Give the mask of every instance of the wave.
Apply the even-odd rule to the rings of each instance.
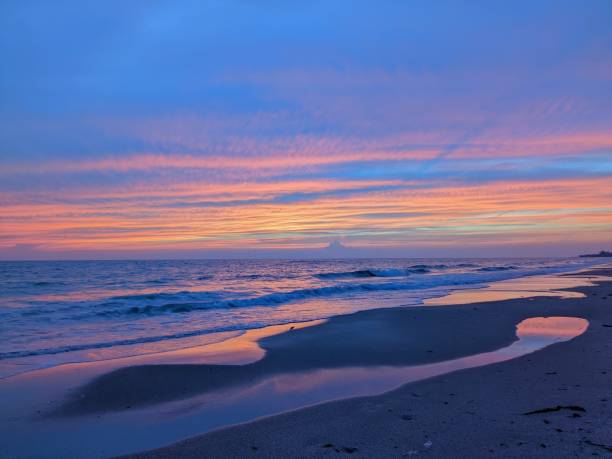
[[[334,279],[349,278],[372,277],[376,276],[373,271],[369,270],[358,270],[354,271],[343,272],[339,272],[319,273],[314,276],[323,279]]]
[[[394,290],[431,290],[418,296],[424,298],[434,295],[439,295],[453,288],[487,283],[519,276],[526,276],[568,270],[568,266],[540,266],[529,269],[519,268],[513,265],[494,265],[450,264],[415,264],[405,268],[379,270],[371,269],[334,273],[321,273],[325,275],[364,278],[350,282],[337,281],[334,285],[323,285],[286,291],[247,296],[243,292],[215,291],[188,291],[148,293],[107,297],[103,300],[66,302],[61,303],[66,310],[79,310],[81,315],[62,315],[63,327],[70,321],[83,319],[90,320],[95,317],[117,317],[122,324],[137,319],[149,320],[149,316],[160,316],[164,314],[178,314],[220,308],[259,308],[272,307],[314,298],[327,298],[343,295],[350,300],[353,293],[363,296],[360,292]],[[135,337],[127,335],[124,339],[110,340],[94,343],[68,343],[56,346],[41,346],[36,349],[12,349],[0,353],[0,359],[5,359],[48,354],[56,354],[84,350],[154,342],[248,328],[257,328],[259,322],[255,321],[248,324],[234,325],[214,321],[204,328],[163,335],[157,334],[145,337]],[[449,268],[451,272],[440,272],[430,275],[412,275],[421,270],[443,270]],[[56,313],[58,304],[45,303],[47,308],[52,308]],[[460,267],[473,268],[462,272],[451,271]],[[372,302],[378,297],[372,295]],[[265,325],[274,325],[267,321]],[[389,278],[381,280],[376,277]],[[274,323],[273,315],[269,315]],[[260,309],[259,313],[266,313]]]
[[[24,283],[28,286],[37,287],[58,286],[60,286],[67,285],[64,282],[60,281],[32,281],[34,282],[30,282]]]
[[[429,273],[433,270],[441,270],[446,269],[450,266],[444,265],[413,265],[405,268],[396,269],[368,269],[343,272],[330,272],[317,274],[314,276],[323,279],[359,278],[376,277],[404,277],[413,274],[425,274]]]
[[[423,284],[393,283],[377,284],[366,283],[362,284],[345,284],[325,287],[301,289],[280,293],[273,293],[254,297],[222,300],[194,301],[199,292],[191,292],[183,298],[176,297],[175,301],[156,305],[152,304],[140,306],[129,306],[122,303],[122,307],[98,312],[93,315],[100,317],[114,317],[139,315],[157,315],[169,313],[186,313],[194,311],[214,309],[274,306],[306,299],[320,297],[327,297],[351,292],[414,289],[422,288]],[[168,295],[160,294],[157,298],[154,294],[139,296],[150,300],[164,298]]]
[[[377,291],[414,290],[448,286],[467,285],[489,282],[506,278],[508,273],[491,271],[488,275],[476,273],[443,274],[432,276],[420,276],[395,282],[375,283],[344,283],[328,286],[292,290],[285,292],[278,292],[253,297],[230,299],[222,299],[216,294],[209,292],[180,292],[180,294],[171,294],[174,301],[162,302],[162,304],[150,304],[142,306],[132,306],[97,312],[96,316],[115,317],[130,315],[157,315],[171,313],[185,313],[202,310],[229,308],[262,307],[274,306],[314,298],[323,298],[356,292]],[[159,293],[132,297],[143,297],[149,299],[168,299],[170,294]],[[363,275],[358,277],[377,277],[377,275]],[[538,274],[536,272],[529,272],[524,275]],[[350,273],[339,273],[346,275]],[[392,277],[388,275],[382,277]]]
[[[285,292],[272,293],[256,297],[220,300],[196,301],[201,293],[205,299],[208,292],[185,292],[185,296],[181,298],[175,295],[175,301],[158,305],[132,306],[122,309],[117,309],[98,312],[96,315],[110,317],[139,314],[150,315],[155,315],[167,313],[183,313],[200,310],[265,306],[272,306],[314,297],[325,297],[357,290],[394,290],[402,287],[392,284],[347,284],[343,285],[315,288],[301,289]],[[160,299],[167,298],[167,294],[145,295],[146,299]]]
[[[198,300],[203,297],[216,298],[220,298],[220,292],[202,291],[192,291],[182,290],[184,291],[172,292],[155,292],[149,293],[114,296],[109,298],[110,302],[119,300],[126,301],[139,301],[146,300],[150,301],[159,300],[165,300],[169,301],[174,300],[183,300],[187,298]]]
[[[236,279],[247,280],[274,280],[278,279],[276,275],[272,274],[264,273],[266,274],[247,274],[235,275]],[[285,279],[288,279],[295,278],[295,276],[288,273],[285,274]]]
[[[315,277],[322,279],[362,278],[366,277],[404,277],[413,274],[427,274],[433,271],[441,271],[450,269],[465,268],[475,268],[481,265],[470,263],[459,263],[457,264],[417,264],[408,266],[405,268],[400,268],[382,269],[372,268],[360,270],[341,272],[329,272],[316,274]]]
[[[502,271],[515,270],[520,269],[516,266],[510,266],[490,266],[484,267],[477,269],[477,271],[482,272],[491,272]]]
[[[244,329],[239,327],[229,326],[215,329],[197,330],[190,331],[173,334],[134,338],[130,338],[94,343],[88,343],[62,346],[51,348],[45,348],[33,350],[24,350],[18,351],[0,352],[0,360],[45,355],[54,355],[69,352],[81,351],[95,349],[109,348],[115,346],[133,345],[151,343],[162,341],[193,337],[213,333],[230,332]]]
[[[266,306],[272,306],[315,297],[326,297],[349,292],[412,289],[418,289],[424,286],[420,283],[404,283],[373,284],[369,283],[359,284],[346,284],[335,286],[294,290],[283,293],[275,293],[249,298],[220,301],[173,303],[168,303],[158,306],[149,305],[143,306],[130,306],[126,308],[97,312],[96,316],[114,317],[136,315],[157,315],[171,313],[182,313],[219,308],[232,308]],[[190,331],[182,333],[138,338],[129,338],[120,340],[45,348],[33,350],[13,351],[0,353],[0,360],[7,359],[40,355],[49,355],[117,346],[149,343],[165,340],[176,339],[223,331],[231,331],[239,328],[232,327],[220,328]],[[150,299],[166,298],[171,295],[178,294],[159,293],[155,294],[113,297],[123,299]],[[179,292],[192,297],[200,293],[205,294],[210,292]],[[112,303],[101,303],[107,305]]]

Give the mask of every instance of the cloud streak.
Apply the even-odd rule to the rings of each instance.
[[[178,250],[316,248],[340,238],[349,246],[399,248],[482,247],[494,256],[494,245],[612,244],[612,129],[612,78],[606,57],[612,54],[612,10],[608,2],[546,1],[506,5],[471,5],[383,2],[375,7],[364,1],[352,2],[350,16],[341,2],[314,2],[291,5],[233,2],[130,3],[109,1],[70,15],[77,3],[7,2],[0,7],[0,48],[6,68],[0,75],[0,250],[31,254],[45,251],[57,257],[74,250],[90,254],[98,250],[149,253]]]

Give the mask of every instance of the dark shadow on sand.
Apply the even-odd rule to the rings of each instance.
[[[51,416],[70,416],[132,409],[182,399],[217,390],[251,385],[269,376],[333,368],[379,366],[405,366],[433,363],[499,349],[516,340],[515,327],[520,321],[537,314],[538,306],[518,300],[458,306],[378,309],[335,317],[320,325],[295,330],[262,339],[259,343],[266,351],[265,357],[254,363],[242,365],[167,364],[131,366],[118,369],[98,377],[72,393],[69,397]],[[562,302],[555,302],[557,314],[563,315],[565,311]]]

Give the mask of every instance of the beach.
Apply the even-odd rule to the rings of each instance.
[[[128,453],[135,457],[322,457],[349,454],[356,457],[406,457],[419,454],[434,457],[525,457],[571,457],[608,453],[610,405],[606,394],[612,379],[612,365],[607,357],[612,329],[612,267],[602,266],[573,273],[526,277],[492,283],[486,288],[453,290],[449,295],[427,299],[423,306],[370,309],[319,320],[257,328],[225,341],[178,350],[106,360],[68,364],[21,374],[0,381],[0,395],[6,401],[1,430],[3,457],[112,457]]]
[[[612,268],[606,265],[573,272],[512,278],[469,289],[451,289],[447,295],[426,298],[422,306],[368,309],[323,319],[268,326],[224,335],[225,339],[191,347],[139,355],[62,364],[0,379],[0,397],[5,401],[0,433],[1,457],[112,457],[130,454],[136,457],[314,457],[343,454],[365,457],[404,457],[422,453],[435,457],[478,457],[484,455],[572,457],[587,454],[606,454],[611,441],[606,427],[610,413],[606,393],[612,369],[606,357],[612,331]],[[553,411],[527,415],[523,414],[542,409]]]
[[[0,459],[421,457],[446,458],[612,456],[612,358],[612,1],[438,2],[60,1],[0,1],[0,101]]]
[[[467,309],[462,322],[457,322],[456,311],[451,307],[431,311],[451,318],[458,332],[450,338],[440,329],[441,340],[430,350],[447,358],[465,353],[499,346],[512,339],[512,326],[518,318],[532,314],[579,316],[590,320],[589,330],[577,338],[507,362],[457,372],[410,384],[383,395],[336,401],[216,431],[157,450],[132,456],[136,458],[197,457],[323,457],[350,454],[356,457],[406,457],[416,455],[436,457],[579,457],[595,455],[606,456],[612,452],[612,432],[609,427],[612,408],[608,390],[612,384],[612,363],[609,358],[609,349],[612,342],[612,283],[608,281],[592,287],[579,288],[586,298],[561,300],[546,298],[485,303]],[[496,320],[498,327],[490,335],[472,339],[460,339],[474,332],[465,326],[486,327],[487,320]],[[428,352],[422,347],[409,357],[383,353],[388,364],[407,358],[412,363],[426,361]],[[360,348],[351,355],[362,364],[381,350],[374,345],[370,351]],[[291,337],[285,333],[269,346],[273,350]],[[583,275],[612,275],[612,269],[597,269]],[[320,339],[322,331],[306,330]],[[324,359],[337,357],[334,352]],[[395,325],[397,318],[389,317]]]

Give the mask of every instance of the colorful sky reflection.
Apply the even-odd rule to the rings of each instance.
[[[612,247],[612,3],[607,0],[488,2],[313,1],[309,2],[182,1],[79,2],[71,1],[4,1],[0,6],[0,242],[0,259],[133,257],[365,255],[436,256],[566,255]]]

